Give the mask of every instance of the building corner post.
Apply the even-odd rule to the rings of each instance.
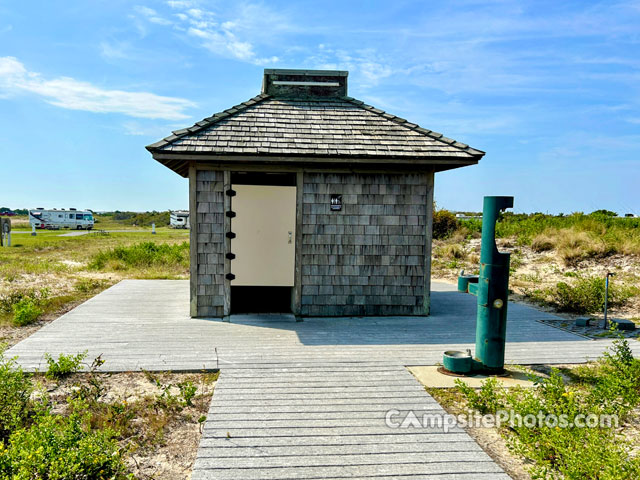
[[[190,317],[198,317],[198,306],[197,263],[198,258],[197,245],[197,173],[195,165],[190,164],[189,169],[189,207],[190,213],[189,217],[190,227],[190,235],[189,233],[190,242]]]
[[[431,273],[432,251],[433,223],[433,213],[434,187],[435,173],[432,171],[427,174],[426,214],[425,225],[425,241],[424,264],[424,281],[423,304],[423,314],[426,316],[430,315],[431,295]]]

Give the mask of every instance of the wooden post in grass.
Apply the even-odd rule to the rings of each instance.
[[[1,232],[0,239],[0,245],[3,245],[7,247],[11,247],[11,220],[8,218],[0,218],[0,228]]]

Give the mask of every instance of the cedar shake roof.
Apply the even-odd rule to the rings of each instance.
[[[146,147],[156,159],[184,177],[188,175],[188,162],[194,160],[233,163],[279,163],[348,164],[417,167],[428,165],[436,171],[476,164],[485,153],[459,142],[346,96],[346,72],[271,70],[265,70],[265,79],[263,93],[245,102],[198,122],[190,128],[174,131],[173,135]]]

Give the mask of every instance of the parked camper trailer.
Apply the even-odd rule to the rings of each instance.
[[[185,229],[189,228],[189,211],[171,211],[170,214],[170,228],[180,228]]]
[[[74,208],[66,209],[50,209],[38,208],[29,211],[29,219],[31,226],[41,229],[84,229],[91,230],[94,225],[93,213],[89,210],[78,210]]]

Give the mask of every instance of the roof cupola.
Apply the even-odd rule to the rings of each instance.
[[[347,71],[311,70],[271,69],[265,69],[263,82],[262,93],[275,97],[295,99],[308,98],[341,98],[347,96]]]

